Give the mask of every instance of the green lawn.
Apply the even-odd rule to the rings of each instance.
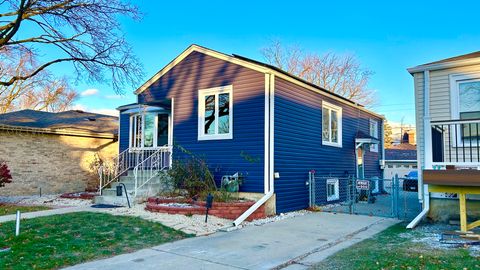
[[[14,237],[14,222],[0,223],[0,248],[11,247],[11,251],[0,254],[0,269],[55,269],[96,259],[134,251],[167,242],[178,240],[190,236],[157,223],[134,217],[114,216],[107,214],[84,212],[36,218],[22,221],[21,233],[19,237]]]
[[[405,229],[405,225],[396,225],[370,239],[365,240],[349,248],[335,254],[313,268],[316,269],[410,269],[414,270],[419,269],[480,269],[480,257],[467,248],[457,247],[434,246],[428,245],[424,242],[418,242],[418,239],[425,239],[428,235],[422,230],[409,230]],[[436,242],[435,238],[431,241]]]
[[[15,214],[17,210],[20,210],[22,213],[27,212],[33,212],[38,211],[51,209],[51,208],[44,206],[22,206],[11,204],[0,204],[0,216],[7,215]]]

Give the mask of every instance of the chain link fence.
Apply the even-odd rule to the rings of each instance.
[[[397,176],[391,179],[369,178],[371,179],[358,179],[354,177],[343,177],[321,176],[317,175],[313,172],[309,172],[310,207],[319,207],[326,212],[330,212],[378,216],[396,218],[404,220],[411,220],[420,213],[422,208],[418,199],[417,180],[401,178]]]

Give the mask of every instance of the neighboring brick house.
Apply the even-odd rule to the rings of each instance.
[[[89,168],[97,153],[102,160],[110,159],[118,154],[118,118],[116,117],[73,110],[57,113],[29,110],[22,110],[15,112],[0,114],[0,160],[5,160],[10,169],[13,177],[13,182],[0,189],[0,196],[11,195],[30,195],[37,194],[41,191],[45,194],[82,191],[88,188],[96,188],[98,184],[98,176]]]

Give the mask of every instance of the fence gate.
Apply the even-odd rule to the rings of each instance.
[[[319,207],[326,212],[331,212],[377,216],[396,218],[404,220],[411,220],[419,214],[422,208],[418,198],[417,181],[409,179],[400,178],[397,176],[391,179],[369,178],[371,179],[358,179],[354,177],[343,177],[319,176],[310,171],[309,179],[310,207]]]

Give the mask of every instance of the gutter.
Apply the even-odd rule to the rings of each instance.
[[[233,225],[237,227],[254,212],[274,195],[273,161],[274,137],[274,83],[275,75],[271,74],[265,73],[265,113],[264,120],[265,118],[264,145],[264,160],[265,164],[264,169],[264,185],[265,195],[261,198],[241,215],[237,219],[233,221]]]
[[[432,146],[430,120],[430,77],[429,70],[425,70],[424,73],[424,114],[423,118],[424,120],[423,125],[424,130],[423,131],[424,152],[423,161],[424,159],[423,169],[431,169],[433,160],[432,159]],[[430,198],[428,189],[428,185],[423,185],[423,175],[421,174],[419,175],[418,188],[422,187],[423,197],[419,197],[423,204],[423,209],[420,214],[416,217],[408,224],[406,228],[413,229],[428,213],[430,209]]]
[[[466,66],[475,65],[480,63],[480,59],[476,58],[472,58],[474,59],[467,59],[454,61],[438,63],[427,64],[413,67],[407,69],[408,72],[413,75],[414,73],[444,69],[453,68],[462,66]]]

